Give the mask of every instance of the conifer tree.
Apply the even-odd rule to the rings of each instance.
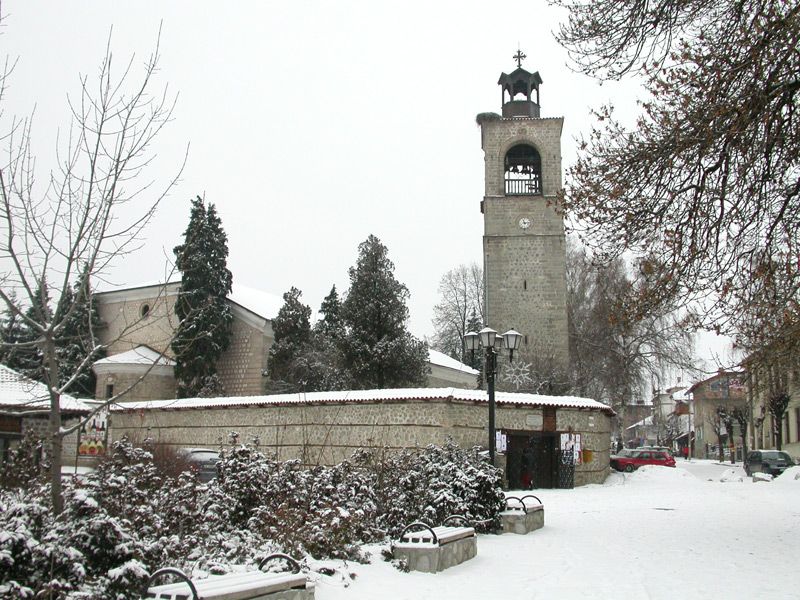
[[[16,313],[7,307],[0,322],[0,356],[0,363],[16,370],[17,366],[18,356],[21,349],[18,345],[23,339],[24,332],[22,320]],[[13,304],[17,302],[16,296],[13,292],[10,294]]]
[[[63,317],[63,325],[56,342],[57,346],[56,353],[59,360],[59,369],[60,385],[66,385],[71,377],[75,380],[65,388],[66,392],[79,397],[95,397],[96,378],[91,368],[92,363],[106,356],[106,350],[100,344],[97,333],[101,323],[97,307],[92,301],[88,278],[84,271],[83,290],[80,280],[75,282],[72,289],[66,289],[62,295],[61,306],[71,307],[70,312]],[[55,320],[61,320],[58,314]]]
[[[388,257],[388,250],[377,237],[370,235],[367,240],[359,245],[359,254],[356,265],[349,270],[350,288],[342,307],[342,315],[348,334],[342,342],[347,366],[358,388],[412,387],[424,385],[427,375],[428,348],[426,343],[415,338],[406,329],[409,312],[406,304],[409,294],[407,287],[394,278],[394,265]]]
[[[267,365],[271,383],[271,391],[288,392],[303,388],[302,381],[297,381],[298,377],[295,371],[297,359],[307,351],[311,337],[311,327],[310,322],[311,308],[300,301],[302,293],[299,289],[293,287],[283,295],[284,303],[272,323],[274,338],[274,342],[270,348]]]
[[[17,337],[14,341],[17,345],[14,349],[13,355],[9,356],[8,366],[26,377],[38,381],[44,381],[43,353],[36,342],[40,337],[40,333],[31,323],[48,323],[52,321],[52,312],[50,306],[50,294],[46,282],[39,281],[32,297],[32,304],[25,312],[25,319],[21,319],[16,333]]]
[[[322,301],[319,312],[322,316],[315,326],[315,332],[333,340],[341,340],[344,336],[345,331],[342,316],[342,305],[335,284],[328,295]]]
[[[217,373],[216,363],[231,343],[233,317],[226,299],[232,288],[232,275],[227,266],[228,247],[227,238],[213,203],[206,207],[203,199],[198,196],[192,203],[189,223],[184,234],[184,243],[175,248],[176,266],[182,275],[181,286],[175,308],[179,323],[172,345],[176,362],[177,397],[209,396],[224,394],[224,389]]]

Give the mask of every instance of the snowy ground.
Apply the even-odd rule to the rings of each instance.
[[[438,574],[402,573],[380,558],[380,547],[371,548],[375,554],[370,565],[347,565],[356,578],[347,587],[339,577],[318,576],[316,600],[433,599],[441,600],[542,599],[673,599],[677,598],[774,599],[799,597],[796,571],[800,557],[800,467],[795,467],[772,482],[753,483],[738,465],[734,467],[697,459],[688,463],[679,460],[678,468],[645,467],[632,474],[613,474],[606,483],[570,490],[537,490],[545,506],[545,527],[528,535],[479,535],[477,558]]]

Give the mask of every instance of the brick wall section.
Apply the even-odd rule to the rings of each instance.
[[[266,356],[272,341],[264,332],[239,319],[234,319],[233,328],[233,335],[231,345],[222,356],[217,364],[218,372],[224,384],[226,395],[237,396],[257,395],[263,393],[263,378],[262,373],[266,368]]]
[[[482,142],[485,155],[485,196],[483,202],[484,224],[484,269],[486,280],[486,308],[488,323],[501,333],[512,327],[527,337],[518,355],[523,362],[535,362],[534,353],[545,352],[554,358],[554,363],[566,369],[568,363],[568,328],[566,304],[566,252],[564,226],[557,196],[562,187],[560,138],[563,122],[561,118],[540,119],[505,119],[483,122],[482,127]],[[541,155],[543,196],[504,196],[504,161],[506,152],[517,143],[526,143],[535,147]],[[519,228],[519,219],[528,217],[533,224],[526,230]]]
[[[257,436],[262,447],[274,450],[281,459],[299,458],[306,464],[331,464],[349,457],[353,450],[363,447],[415,448],[431,443],[442,444],[449,435],[462,446],[486,445],[487,405],[443,401],[417,401],[233,407],[196,409],[114,412],[111,417],[111,432],[115,440],[128,432],[139,439],[149,436],[176,447],[195,446],[215,448],[226,441],[231,431],[237,431],[241,442]],[[557,409],[557,428],[583,434],[584,447],[595,451],[592,463],[578,466],[576,473],[576,484],[601,483],[608,473],[609,455],[610,418],[599,410]],[[530,414],[541,414],[541,409],[529,407],[498,406],[496,414],[498,429],[532,430],[526,423]]]

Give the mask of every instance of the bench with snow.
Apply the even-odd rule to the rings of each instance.
[[[502,525],[503,533],[507,533],[526,534],[544,526],[544,508],[539,498],[530,494],[522,497],[510,496],[506,496],[506,509],[500,513]],[[538,504],[526,503],[527,498],[535,500]]]
[[[405,527],[397,542],[392,545],[392,553],[395,558],[405,560],[409,570],[435,573],[456,565],[475,557],[477,553],[477,541],[474,528],[469,526],[465,518],[459,515],[453,515],[445,519],[442,526],[433,528],[422,522],[415,522]],[[450,526],[460,521],[463,526]]]
[[[149,577],[145,598],[160,600],[314,600],[314,584],[308,581],[306,575],[300,572],[300,566],[297,561],[285,554],[272,554],[259,562],[259,570],[221,575],[212,575],[205,579],[193,580],[186,576],[181,570],[171,567],[159,569]],[[291,565],[292,572],[266,572],[260,571],[268,562],[280,559]],[[172,575],[181,581],[172,583],[153,586],[153,582],[165,575]]]

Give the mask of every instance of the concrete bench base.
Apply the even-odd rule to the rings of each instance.
[[[207,577],[207,579],[193,581],[200,598],[206,600],[314,600],[315,592],[313,583],[308,583],[305,575],[301,574],[284,573],[272,574],[256,571],[252,572]],[[161,600],[192,600],[193,596],[188,584],[182,582],[149,587],[146,598]]]
[[[537,506],[533,507],[528,507],[527,511],[517,510],[507,510],[500,513],[503,531],[505,533],[526,534],[530,532],[543,527],[544,523],[544,510],[542,506]]]
[[[399,542],[392,547],[394,558],[406,560],[409,570],[431,573],[435,573],[469,560],[477,555],[477,538],[473,535],[469,537],[465,537],[442,545],[428,544],[405,543]]]

